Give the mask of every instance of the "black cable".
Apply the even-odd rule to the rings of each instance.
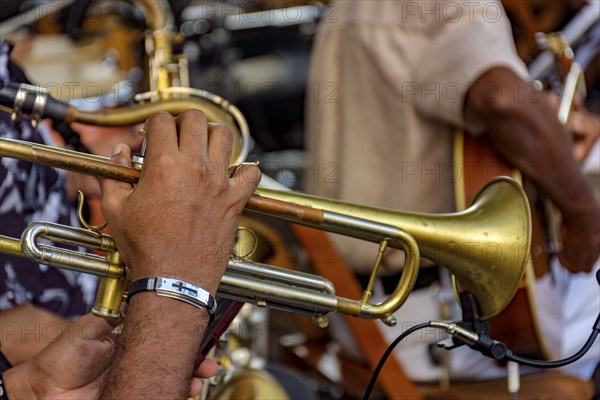
[[[553,361],[546,361],[530,359],[514,355],[504,344],[491,339],[486,336],[479,336],[480,339],[475,343],[468,346],[477,351],[486,356],[500,360],[517,362],[518,364],[537,368],[558,368],[572,363],[580,359],[591,347],[600,333],[600,314],[594,325],[592,333],[581,349],[573,355],[565,359]],[[370,396],[380,372],[388,358],[394,349],[404,338],[418,330],[428,327],[434,327],[445,330],[442,326],[433,326],[430,321],[412,327],[395,339],[386,350],[374,371],[371,379],[362,400],[368,400]],[[494,357],[492,348],[504,348],[503,356]],[[597,276],[600,282],[600,271]]]
[[[394,349],[404,338],[418,330],[429,327],[431,326],[430,322],[426,322],[414,326],[410,328],[404,332],[394,340],[386,350],[374,371],[371,379],[363,397],[363,400],[368,400],[370,396],[375,384],[379,374],[385,363],[387,359]]]
[[[509,360],[516,362],[522,365],[539,368],[556,368],[564,366],[572,363],[578,360],[590,349],[594,342],[600,332],[598,330],[594,330],[582,348],[575,354],[567,358],[561,360],[551,361],[535,360],[526,358],[511,354],[508,357]]]
[[[571,356],[562,360],[550,361],[535,360],[522,357],[515,355],[510,352],[507,353],[506,358],[510,360],[526,366],[541,368],[555,368],[564,366],[572,363],[580,359],[591,347],[600,333],[600,314],[599,314],[592,328],[592,333],[584,345],[578,352]],[[596,278],[600,286],[600,269],[596,273]]]
[[[440,322],[433,322],[422,323],[412,327],[395,339],[386,350],[375,370],[363,397],[363,400],[368,400],[373,389],[378,376],[386,361],[389,356],[394,349],[404,338],[418,330],[428,327],[435,327],[447,331],[473,349],[488,357],[504,361],[513,361],[522,365],[539,368],[558,368],[572,363],[580,359],[591,347],[600,333],[600,314],[599,314],[592,328],[592,333],[584,345],[577,353],[565,359],[553,361],[546,361],[530,359],[515,355],[502,343],[492,339],[485,335],[478,335],[463,328],[454,323],[445,323],[446,326],[438,325],[433,324],[443,324]],[[600,269],[596,273],[596,279],[600,285]]]
[[[486,337],[480,337],[480,339],[488,339],[469,346],[470,347],[489,357],[498,359],[514,361],[522,365],[539,368],[558,368],[572,363],[580,359],[591,347],[600,333],[600,314],[594,325],[592,333],[581,349],[575,354],[565,359],[553,361],[546,361],[530,359],[515,355],[501,343],[490,339]],[[376,382],[377,378],[387,359],[394,349],[404,338],[418,330],[428,327],[435,327],[441,329],[445,329],[440,326],[433,326],[430,321],[412,327],[403,333],[390,344],[374,371],[371,379],[362,400],[368,400]],[[505,357],[493,357],[489,352],[491,344],[500,345],[506,349]],[[600,282],[600,271],[597,276]]]
[[[565,366],[578,360],[590,349],[600,333],[600,314],[599,314],[592,329],[592,333],[581,349],[573,355],[565,359],[553,361],[545,361],[528,359],[512,354],[513,353],[507,354],[507,358],[520,364],[533,367],[542,368],[553,368]],[[596,273],[596,278],[600,286],[600,269]]]

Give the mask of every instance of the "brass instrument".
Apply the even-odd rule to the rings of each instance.
[[[468,209],[460,213],[435,215],[394,211],[357,205],[296,193],[259,188],[246,205],[246,210],[380,244],[380,251],[367,289],[360,301],[337,297],[331,283],[321,277],[237,259],[230,260],[219,289],[219,294],[227,298],[314,316],[325,326],[325,314],[333,311],[364,318],[381,318],[391,326],[396,322],[391,315],[402,305],[412,290],[418,273],[420,254],[449,269],[456,277],[462,288],[472,294],[479,306],[481,319],[486,320],[498,314],[512,298],[523,274],[529,252],[531,232],[529,207],[524,192],[518,184],[509,178],[499,178],[485,186]],[[20,240],[0,236],[0,252],[23,257],[52,266],[103,276],[93,312],[105,317],[117,317],[128,269],[120,262],[115,242],[109,236],[87,230],[40,222],[29,225]],[[136,182],[141,174],[139,170],[111,164],[106,158],[14,140],[0,139],[0,157],[8,157],[132,183]],[[383,253],[388,246],[405,250],[406,262],[402,276],[393,294],[381,304],[370,303],[371,291]],[[78,253],[37,243],[39,237],[108,252],[106,257]]]
[[[337,297],[332,283],[321,277],[234,258],[229,263],[219,287],[219,294],[227,298],[314,316],[321,327],[327,324],[326,314],[333,311],[364,318],[380,318],[389,325],[396,324],[392,314],[404,303],[416,281],[421,254],[454,272],[463,289],[471,293],[480,307],[480,318],[485,321],[500,312],[513,296],[523,273],[530,242],[530,216],[526,197],[518,184],[502,177],[483,188],[470,208],[457,214],[432,215],[392,211],[350,204],[302,194],[260,188],[247,204],[246,210],[381,244],[368,287],[360,300]],[[176,61],[172,53],[170,17],[161,0],[139,0],[150,29],[146,37],[146,49],[150,59],[150,92],[135,96],[141,104],[119,109],[94,112],[85,112],[51,98],[43,89],[7,84],[0,92],[0,104],[19,112],[33,114],[35,120],[48,117],[60,121],[109,126],[139,124],[160,110],[176,115],[191,107],[203,111],[208,119],[229,126],[237,139],[231,161],[238,162],[245,160],[249,145],[248,125],[239,110],[219,96],[187,87],[187,66],[184,57]],[[35,221],[28,226],[19,239],[0,236],[0,252],[29,259],[51,266],[102,276],[93,312],[108,319],[118,317],[128,270],[121,262],[116,244],[111,237],[94,231]],[[135,183],[140,175],[140,170],[113,165],[105,158],[52,147],[0,138],[0,157],[9,157],[92,175]],[[407,256],[403,274],[393,294],[381,304],[371,304],[371,293],[379,265],[388,246],[403,250]],[[85,254],[37,243],[42,238],[106,252],[106,256]]]
[[[186,58],[181,55],[174,57],[172,49],[172,18],[168,9],[162,0],[137,0],[133,2],[142,8],[149,30],[145,37],[146,52],[149,58],[150,91],[133,97],[139,104],[117,109],[94,111],[81,111],[74,106],[51,97],[46,89],[39,87],[23,84],[8,83],[0,92],[0,107],[13,110],[13,120],[21,113],[32,115],[34,126],[43,118],[50,118],[56,123],[65,122],[69,123],[73,122],[101,126],[129,126],[145,122],[152,115],[161,111],[177,115],[188,109],[195,109],[203,111],[209,121],[228,126],[234,135],[234,140],[231,164],[242,162],[246,159],[250,148],[250,137],[248,123],[238,108],[220,96],[206,91],[188,87],[189,79]]]

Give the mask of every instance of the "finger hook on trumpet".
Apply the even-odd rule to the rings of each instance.
[[[105,219],[102,224],[97,226],[91,225],[86,221],[83,215],[83,210],[85,199],[83,192],[80,190],[78,190],[78,200],[77,213],[78,219],[81,225],[85,227],[85,228],[94,232],[99,232],[106,228],[108,224]]]

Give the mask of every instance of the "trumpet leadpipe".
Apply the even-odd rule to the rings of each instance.
[[[10,139],[0,138],[0,157],[6,157],[71,171],[91,176],[97,176],[135,184],[138,180],[141,172],[135,169],[116,165],[110,163],[108,158],[90,154],[81,153],[65,149],[39,144]]]
[[[136,183],[141,175],[141,171],[133,168],[112,164],[108,158],[45,145],[10,139],[0,138],[0,157],[7,157],[81,173],[86,175],[118,180],[129,183]],[[323,212],[312,207],[298,206],[291,203],[266,198],[254,195],[250,199],[247,205],[248,208],[258,210],[268,210],[273,213],[292,220],[301,220],[318,224],[323,223]]]

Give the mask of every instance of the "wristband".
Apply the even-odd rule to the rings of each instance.
[[[127,296],[127,304],[135,294],[146,291],[155,291],[157,295],[176,299],[187,303],[199,308],[205,308],[208,310],[211,323],[216,312],[217,304],[213,296],[207,291],[200,287],[187,282],[175,279],[162,277],[156,277],[154,278],[148,278],[137,280],[130,285]]]

